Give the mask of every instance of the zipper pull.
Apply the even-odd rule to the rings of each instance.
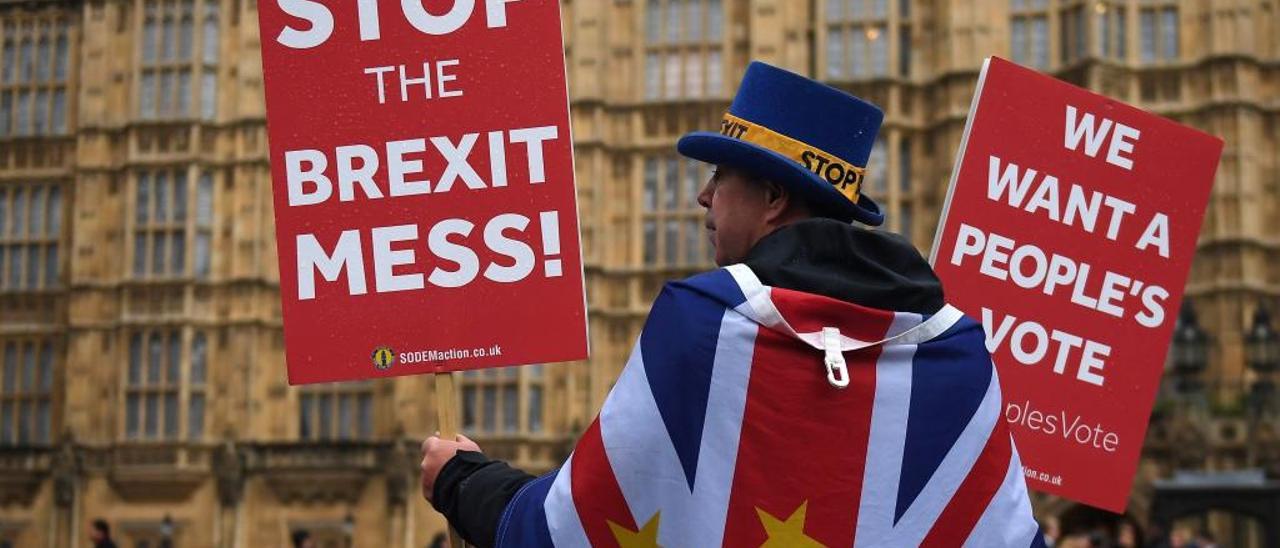
[[[837,327],[824,327],[822,332],[825,355],[824,361],[827,371],[827,379],[833,387],[841,389],[846,388],[850,381],[846,364],[841,349],[841,336]]]

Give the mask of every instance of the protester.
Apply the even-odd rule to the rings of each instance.
[[[90,531],[90,539],[93,544],[94,548],[116,548],[116,543],[111,539],[110,526],[104,519],[95,519],[92,523]]]
[[[1046,548],[1055,548],[1058,544],[1058,540],[1062,537],[1061,532],[1060,519],[1056,516],[1049,516],[1041,526],[1042,533],[1044,537]]]
[[[1138,524],[1130,517],[1127,516],[1118,526],[1115,545],[1119,548],[1142,548],[1144,545],[1142,531]]]
[[[445,534],[441,533],[437,533],[430,542],[427,546],[427,548],[449,548],[447,543],[447,539]]]
[[[866,163],[884,114],[876,106],[832,88],[760,62],[749,67],[719,134],[695,131],[678,142],[680,153],[718,167],[697,200],[707,211],[707,226],[720,269],[666,285],[654,304],[634,352],[596,418],[561,469],[538,478],[484,456],[472,440],[428,438],[422,445],[422,492],[464,538],[478,546],[621,545],[731,546],[916,545],[1044,546],[1033,519],[1020,464],[1003,419],[999,387],[980,325],[948,305],[929,265],[903,237],[851,224],[881,225],[885,214],[862,191]]]
[[[1218,548],[1218,544],[1210,532],[1206,529],[1201,529],[1196,535],[1194,541],[1188,544],[1188,547],[1201,548]]]
[[[308,530],[303,529],[294,531],[291,536],[292,540],[293,548],[315,548],[315,543]]]

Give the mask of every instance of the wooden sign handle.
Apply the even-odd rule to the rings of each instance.
[[[437,420],[440,439],[454,441],[458,433],[458,411],[456,389],[453,373],[449,372],[434,373],[435,385],[435,397],[437,408]],[[466,546],[459,533],[450,525],[448,529],[448,535],[449,545],[453,548],[462,548]]]

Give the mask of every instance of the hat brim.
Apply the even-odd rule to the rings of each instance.
[[[681,137],[677,143],[677,151],[684,156],[707,163],[729,165],[743,169],[755,175],[774,181],[799,194],[809,205],[821,208],[818,214],[847,222],[853,220],[876,227],[884,223],[884,214],[878,205],[865,195],[860,195],[857,205],[851,202],[828,182],[795,161],[769,149],[747,142],[712,132],[692,132]]]

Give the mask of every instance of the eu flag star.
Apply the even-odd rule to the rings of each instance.
[[[621,548],[660,548],[657,539],[660,517],[660,512],[653,515],[638,531],[633,531],[608,519],[607,524]]]
[[[808,501],[804,501],[786,520],[781,520],[757,507],[757,513],[767,534],[767,540],[762,544],[762,548],[779,548],[788,547],[797,548],[824,547],[821,543],[805,535],[804,528]]]

